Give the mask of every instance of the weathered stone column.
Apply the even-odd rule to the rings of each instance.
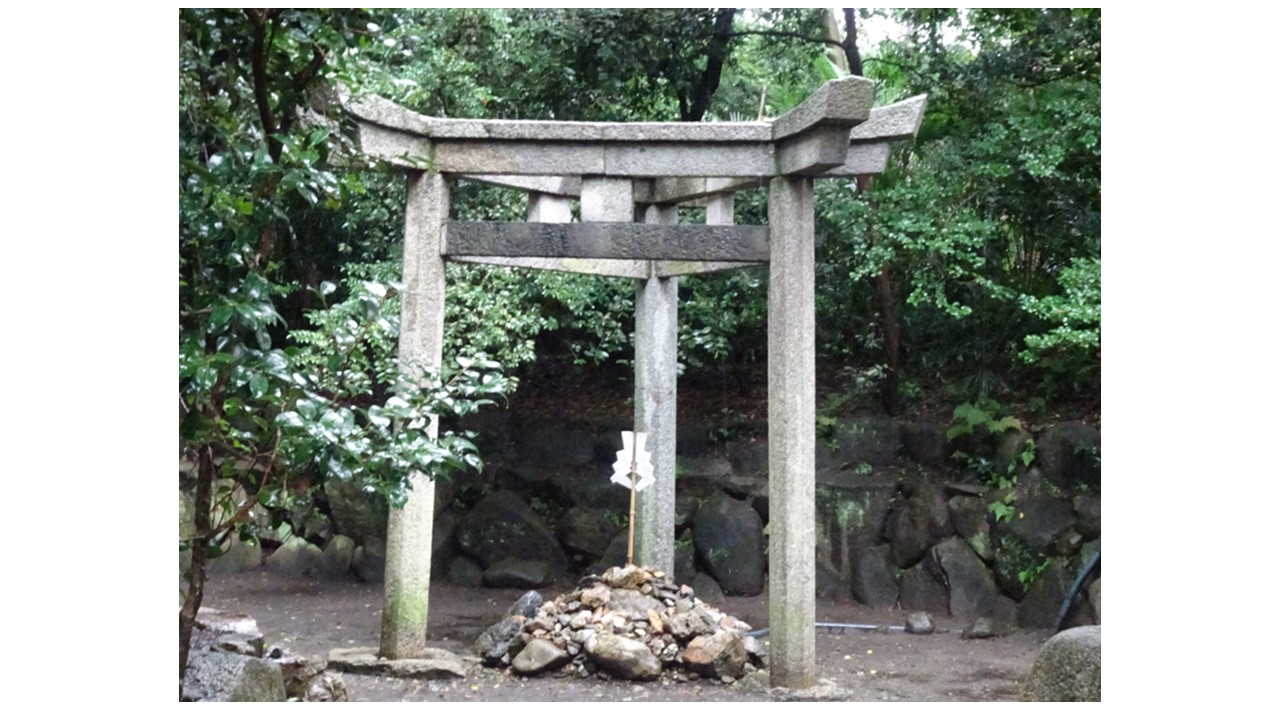
[[[676,413],[678,306],[678,277],[663,278],[652,276],[637,282],[635,330],[634,401],[634,429],[648,434],[646,446],[651,453],[655,474],[655,483],[637,495],[636,564],[674,573]],[[646,207],[644,219],[645,223],[673,225],[677,223],[677,208],[672,205]]]
[[[566,223],[571,222],[572,216],[569,197],[551,195],[535,192],[528,192],[528,198],[527,221],[532,222],[557,223]]]
[[[709,197],[706,206],[706,217],[705,224],[710,225],[734,225],[735,200],[733,194]]]
[[[805,688],[814,684],[816,671],[815,642],[815,353],[813,180],[806,177],[776,177],[770,184],[769,221],[771,254],[768,299],[769,528],[769,565],[770,679],[774,687]]]
[[[437,173],[414,173],[409,176],[406,207],[399,351],[402,362],[414,361],[433,368],[441,368],[445,301],[445,264],[441,255],[442,233],[449,214],[448,190],[444,177]],[[387,530],[385,582],[380,654],[387,658],[408,658],[422,655],[426,648],[435,484],[431,478],[418,472],[412,479],[413,487],[403,508],[390,510]],[[428,432],[434,438],[438,431],[438,423],[433,421]]]

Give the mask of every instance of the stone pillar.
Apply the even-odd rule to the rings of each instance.
[[[413,361],[434,368],[441,368],[445,303],[445,264],[441,253],[443,228],[449,213],[448,189],[444,177],[437,173],[415,173],[408,179],[403,260],[403,291],[401,301],[400,357],[403,362]],[[435,482],[429,477],[418,472],[412,478],[412,488],[404,507],[390,510],[387,530],[385,582],[380,654],[391,659],[421,657],[426,649]],[[433,421],[428,431],[433,438],[438,434],[438,423]]]
[[[628,178],[619,178],[592,176],[583,177],[580,202],[581,218],[582,222],[619,222],[630,223],[634,221],[633,182]]]
[[[566,197],[533,192],[528,192],[528,200],[527,221],[545,223],[570,223],[572,219],[570,200]]]
[[[735,204],[733,194],[709,197],[706,206],[706,217],[705,224],[710,225],[733,225]]]
[[[806,688],[815,683],[815,375],[814,242],[813,185],[810,177],[775,177],[770,184],[769,221],[771,253],[768,310],[769,525],[769,575],[770,679],[773,687]]]
[[[634,428],[648,435],[646,446],[651,453],[655,474],[655,483],[637,495],[636,538],[635,562],[639,565],[657,568],[669,574],[674,572],[676,421],[678,278],[651,277],[637,281],[635,337],[634,394]],[[677,224],[677,208],[672,205],[646,207],[644,222],[654,224]]]

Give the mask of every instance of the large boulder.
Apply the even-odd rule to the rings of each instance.
[[[294,535],[266,559],[267,566],[277,572],[288,575],[301,576],[317,576],[323,573],[323,550],[308,542],[300,536]]]
[[[450,562],[456,554],[456,546],[454,542],[454,533],[459,522],[460,514],[457,510],[451,509],[442,513],[438,513],[433,522],[432,536],[431,573],[433,579],[445,577]]]
[[[1053,558],[1033,581],[1018,606],[1017,613],[1018,625],[1027,628],[1054,629],[1063,605],[1074,579],[1074,575],[1070,572],[1067,561],[1062,558]]]
[[[1015,472],[1026,466],[1023,457],[1028,450],[1028,442],[1034,443],[1033,435],[1023,430],[1010,430],[999,436],[994,457],[995,469],[996,473],[1005,474],[1012,468]]]
[[[847,471],[824,471],[817,474],[816,503],[816,518],[819,551],[831,558],[832,564],[843,573],[848,573],[851,558],[859,549],[878,544],[882,541],[888,516],[897,496],[896,480],[893,476],[877,473],[868,477]]]
[[[954,533],[945,491],[934,483],[920,483],[910,497],[889,517],[887,533],[891,548],[890,559],[900,568],[907,568],[919,562],[933,545]]]
[[[986,499],[979,497],[958,495],[948,500],[948,505],[956,532],[983,561],[990,562],[994,557],[994,549],[992,543],[991,530],[988,518],[990,505]]]
[[[384,541],[376,538],[368,538],[364,544],[356,549],[352,558],[351,569],[361,580],[371,583],[382,582],[385,574],[385,562],[386,554]]]
[[[1095,540],[1101,536],[1101,500],[1099,495],[1077,495],[1073,500],[1073,508],[1077,517],[1077,525],[1085,540]]]
[[[627,564],[627,551],[629,540],[629,532],[627,528],[622,528],[616,532],[613,539],[599,560],[587,568],[588,574],[598,574],[612,567],[623,566]]]
[[[903,447],[902,432],[897,419],[883,415],[857,415],[839,422],[834,436],[830,459],[833,467],[851,469],[865,463],[875,468],[890,465],[896,465]]]
[[[860,549],[855,556],[851,576],[851,594],[856,601],[873,608],[887,609],[895,606],[899,598],[899,589],[893,566],[889,559],[889,545],[879,545]]]
[[[189,655],[183,685],[183,699],[197,701],[248,702],[282,702],[286,700],[286,695],[283,672],[279,665],[271,661],[249,656],[224,652],[193,649]]]
[[[693,527],[693,537],[698,556],[707,570],[728,595],[756,595],[763,591],[765,573],[763,524],[759,515],[748,503],[734,499],[722,493],[715,493],[706,500],[696,512]]]
[[[948,590],[949,611],[953,617],[972,618],[994,615],[998,593],[991,572],[965,541],[957,537],[952,537],[936,545],[931,551],[932,566]]]
[[[924,611],[940,615],[949,613],[949,599],[946,587],[927,567],[928,562],[921,562],[905,571],[901,576],[899,597],[902,608],[908,611]]]
[[[564,513],[560,520],[559,537],[564,546],[584,561],[594,561],[603,556],[613,538],[618,534],[618,528],[604,508],[579,506],[571,508]]]
[[[546,587],[553,579],[549,566],[544,561],[509,558],[494,563],[482,573],[482,584],[487,587],[524,589]]]
[[[555,572],[567,567],[567,558],[556,537],[547,527],[540,516],[512,491],[500,490],[484,497],[460,522],[455,532],[456,542],[461,551],[476,559],[486,568],[504,559],[544,560]]]
[[[364,545],[371,539],[385,541],[388,512],[387,502],[380,494],[365,491],[363,481],[358,478],[346,479],[333,478],[325,482],[324,491],[336,532],[351,538],[359,545]]]
[[[1056,486],[1066,489],[1100,489],[1101,471],[1100,467],[1101,435],[1098,429],[1082,422],[1067,422],[1053,425],[1042,434],[1037,444],[1037,457],[1047,479]]]
[[[923,466],[934,468],[942,468],[946,465],[951,455],[947,433],[947,427],[942,423],[922,421],[902,424],[902,439],[907,456]]]
[[[543,482],[550,485],[554,490],[558,499],[570,506],[582,507],[606,511],[617,516],[626,517],[630,506],[630,489],[614,482],[604,482],[600,468],[607,468],[607,464],[599,467],[591,467],[574,470],[560,470],[550,473]]]
[[[1021,696],[1024,701],[1043,702],[1098,702],[1102,700],[1101,645],[1100,624],[1068,629],[1053,636],[1046,642],[1023,684]]]
[[[217,557],[210,560],[207,566],[207,572],[212,575],[242,572],[253,569],[261,565],[263,556],[260,544],[255,541],[241,541],[238,537],[233,535],[225,552]]]
[[[595,439],[591,433],[578,427],[544,421],[526,423],[514,431],[515,452],[523,462],[539,465],[562,467],[572,467],[590,464],[595,458]]]
[[[341,535],[337,535],[330,539],[322,553],[320,567],[322,574],[332,577],[339,577],[344,576],[349,572],[356,548],[354,542],[351,538]]]
[[[1045,553],[1060,538],[1073,529],[1076,517],[1070,501],[1045,495],[1038,495],[1015,500],[1013,516],[998,526],[1001,532],[1007,531],[1018,539],[1029,550],[1034,553]]]
[[[459,555],[454,557],[449,561],[444,575],[451,584],[463,587],[478,587],[482,584],[484,570],[476,562],[465,556]]]
[[[767,438],[759,438],[732,442],[728,446],[728,455],[732,470],[735,474],[743,476],[767,476],[769,471],[769,444]]]

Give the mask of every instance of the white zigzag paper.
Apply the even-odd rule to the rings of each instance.
[[[655,481],[654,472],[650,453],[644,449],[645,433],[633,433],[629,431],[622,431],[624,448],[617,453],[617,460],[612,466],[615,471],[610,480],[629,488],[631,484],[630,474],[633,454],[632,445],[635,444],[636,481],[635,490],[640,491],[647,487]]]

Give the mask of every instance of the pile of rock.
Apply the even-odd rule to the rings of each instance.
[[[702,677],[731,682],[766,664],[763,644],[750,635],[750,626],[698,600],[689,586],[679,585],[660,570],[627,565],[584,577],[572,591],[546,603],[536,591],[526,593],[508,610],[508,616],[485,631],[476,643],[476,652],[487,666],[510,666],[513,671],[527,676],[556,671],[583,679],[597,673],[624,680],[655,681],[665,672],[678,681]]]

